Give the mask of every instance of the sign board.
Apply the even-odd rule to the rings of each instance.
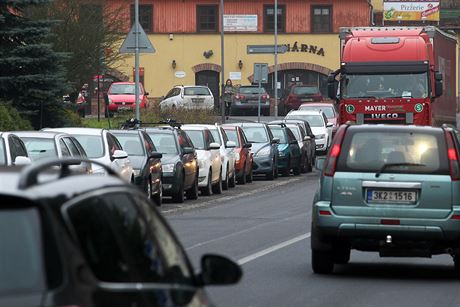
[[[145,32],[140,24],[138,24],[139,33],[138,34],[138,43],[139,53],[155,53],[156,51],[147,36]],[[126,38],[121,46],[119,50],[120,53],[135,53],[135,44],[136,34],[135,32],[136,28],[134,24]]]
[[[399,1],[397,0],[384,0],[384,10],[383,17],[385,21],[439,21],[440,15],[440,1],[426,0],[404,0]]]
[[[274,54],[275,52],[275,45],[247,45],[247,53],[250,54]],[[277,53],[282,54],[288,51],[288,46],[284,45],[277,45]]]
[[[241,72],[229,72],[229,79],[232,80],[241,80],[242,76]]]
[[[266,63],[254,63],[254,78],[253,83],[268,83],[268,64]]]
[[[184,78],[186,76],[186,72],[184,71],[176,71],[174,74],[176,78]]]
[[[256,32],[257,30],[258,22],[257,15],[223,15],[224,23],[224,32]]]

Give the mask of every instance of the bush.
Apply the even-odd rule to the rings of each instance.
[[[10,131],[25,130],[29,130],[33,129],[31,123],[27,120],[22,118],[17,110],[11,106],[11,104],[3,102],[0,102],[0,131]]]

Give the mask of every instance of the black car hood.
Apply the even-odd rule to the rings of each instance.
[[[175,164],[179,159],[179,155],[175,154],[163,154],[162,158],[161,159],[161,163],[164,164]]]

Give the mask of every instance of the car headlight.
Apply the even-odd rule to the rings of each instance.
[[[324,134],[320,134],[315,137],[318,139],[323,139],[327,136]]]
[[[235,160],[238,161],[240,160],[240,154],[235,152],[234,154],[235,156]]]
[[[174,172],[174,170],[175,164],[163,164],[162,167],[163,172]]]
[[[109,104],[112,104],[113,102],[113,100],[109,98],[108,100]]]
[[[133,172],[135,176],[139,176],[141,171],[140,169],[133,169]]]
[[[263,148],[257,152],[256,156],[269,156],[271,152],[271,148],[270,147],[267,147]]]

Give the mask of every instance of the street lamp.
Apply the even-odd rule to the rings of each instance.
[[[225,103],[223,98],[224,92],[225,77],[224,62],[224,0],[220,0],[220,5],[219,9],[220,15],[220,27],[221,49],[221,93],[220,97],[221,97],[220,103],[221,113],[221,119],[222,123],[225,123]]]
[[[274,106],[275,120],[278,116],[278,36],[278,4],[278,0],[275,0],[274,7],[274,50],[274,76],[275,90],[274,94],[275,104]]]

